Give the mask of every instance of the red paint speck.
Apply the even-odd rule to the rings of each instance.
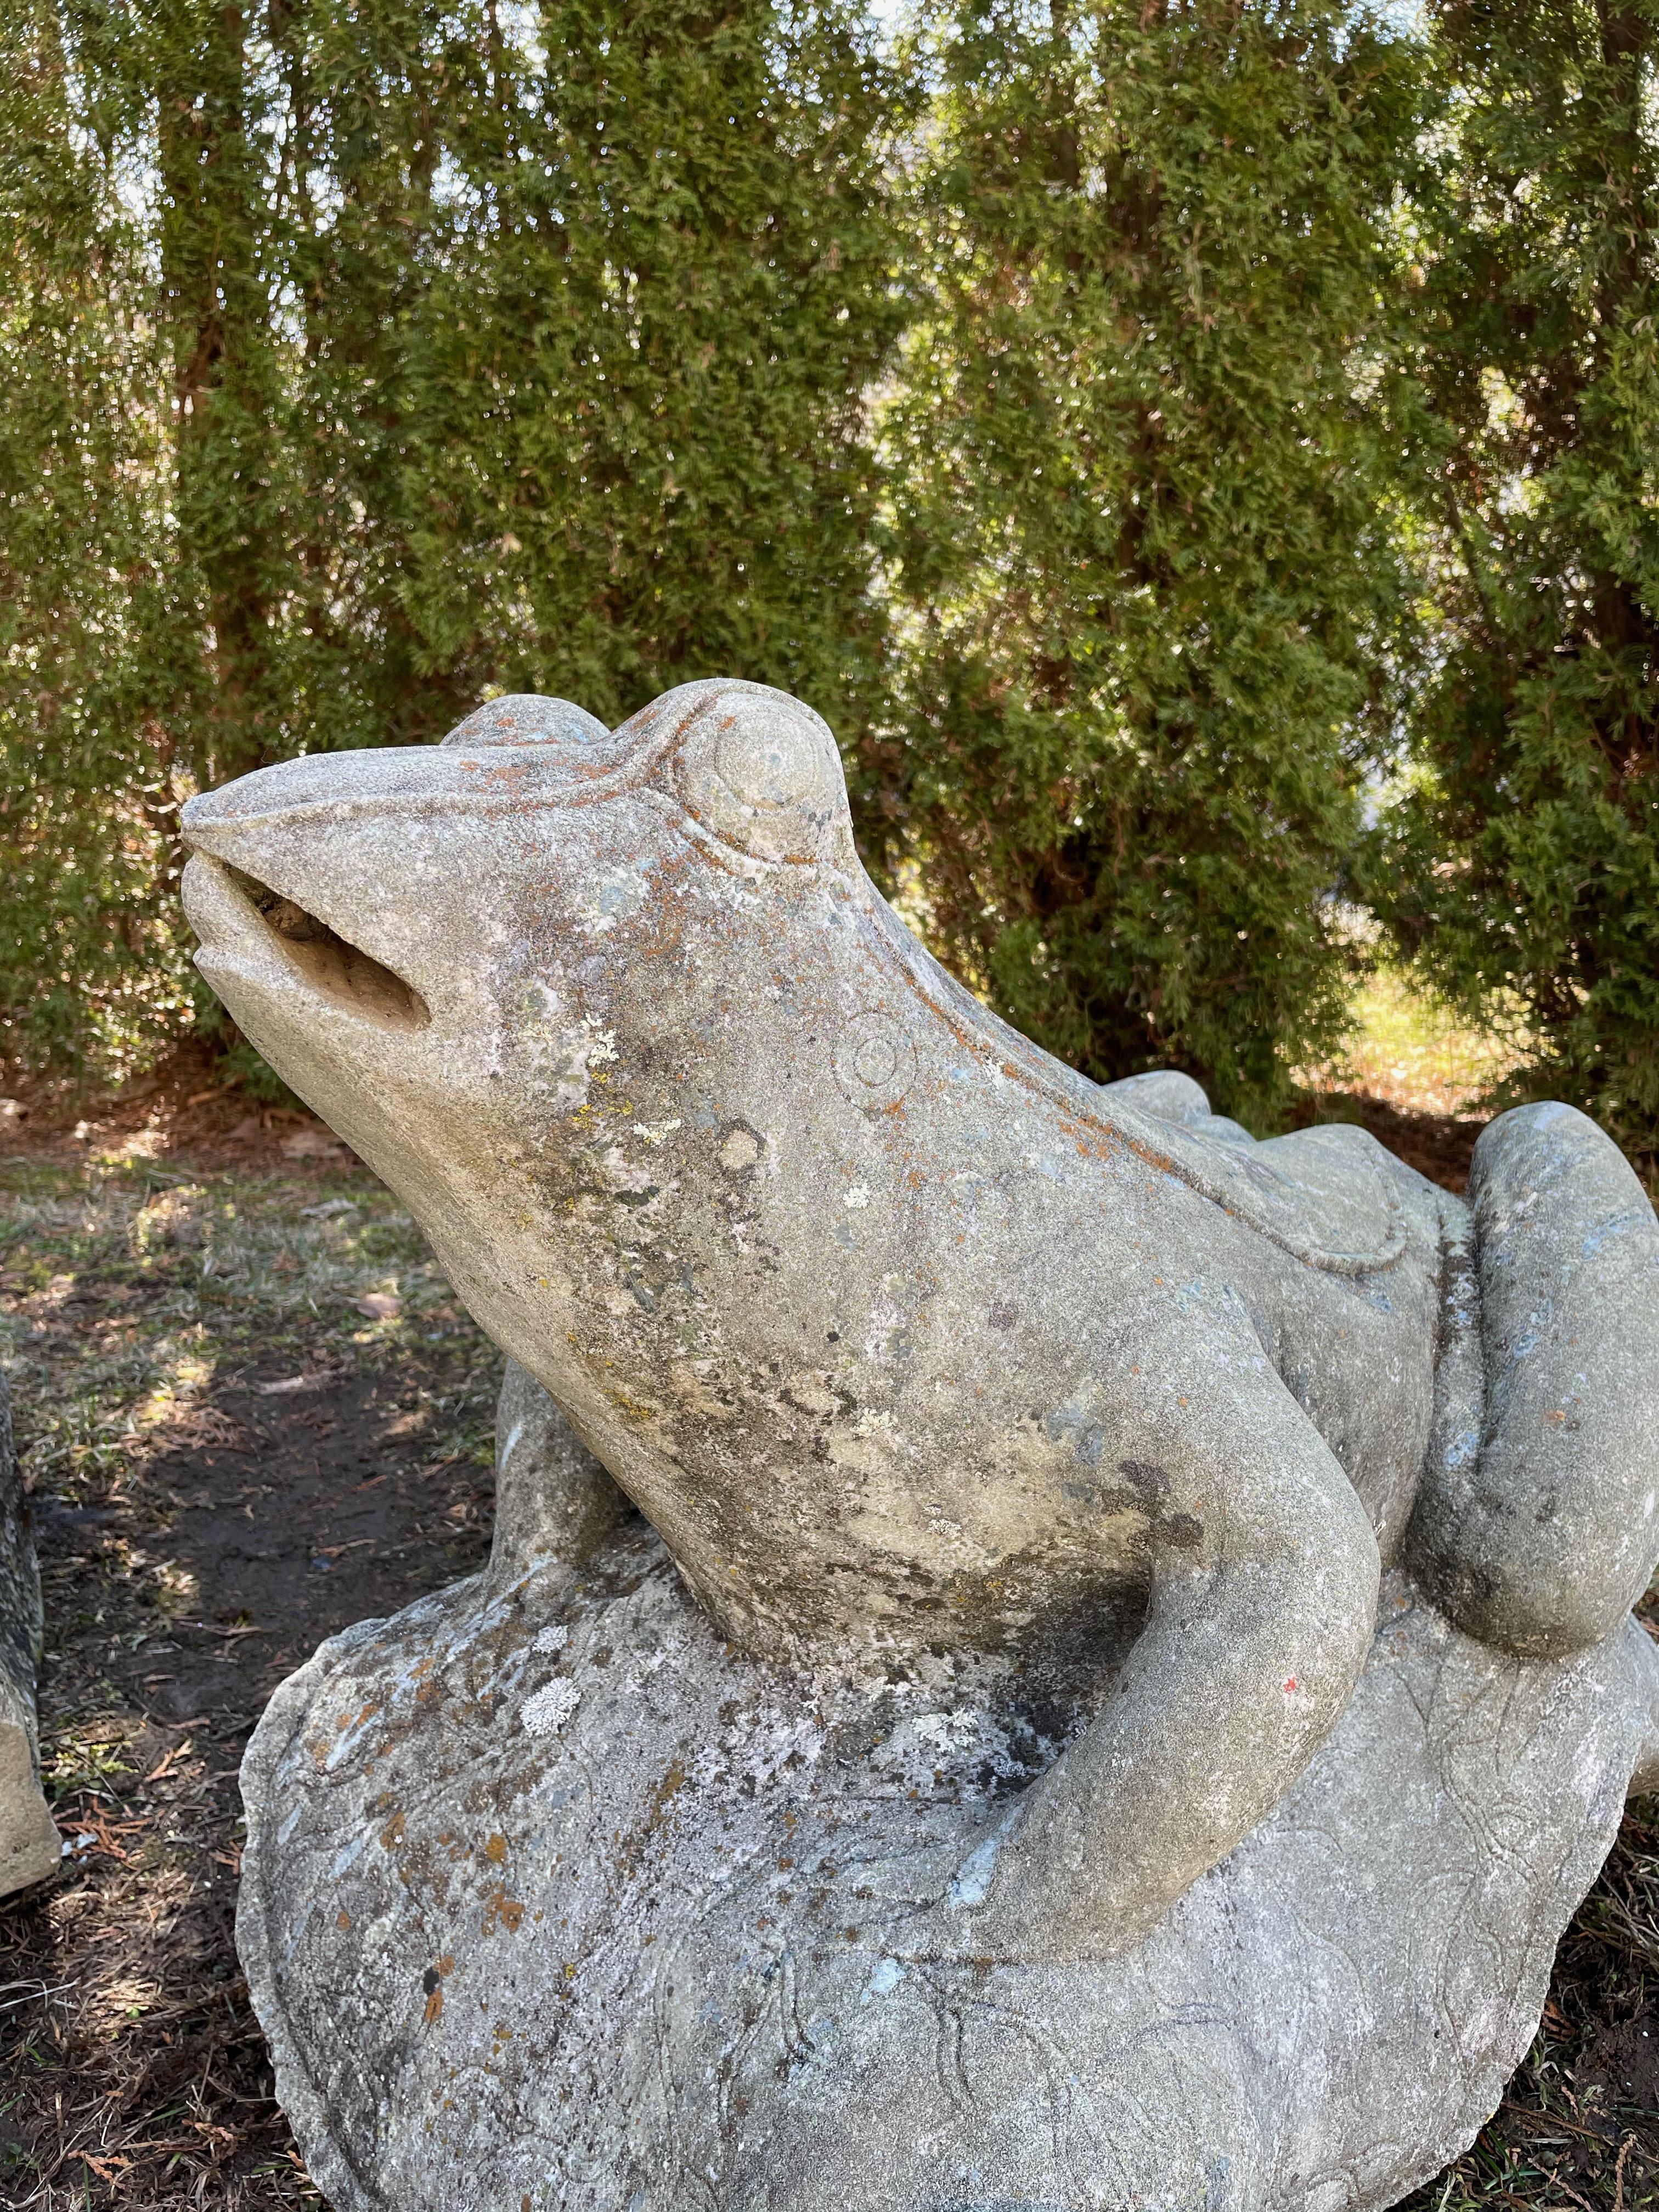
[[[1287,1693],[1294,1692],[1297,1688],[1297,1678],[1293,1675],[1285,1680],[1283,1685],[1284,1691]]]

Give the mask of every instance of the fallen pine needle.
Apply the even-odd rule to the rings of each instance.
[[[173,1771],[175,1762],[194,1749],[192,1740],[186,1738],[184,1741],[170,1748],[158,1765],[142,1778],[142,1784],[148,1784],[166,1778]]]

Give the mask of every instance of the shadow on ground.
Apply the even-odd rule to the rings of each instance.
[[[457,1307],[421,1239],[386,1193],[308,1125],[287,1117],[208,1161],[52,1152],[0,1159],[0,1335],[33,1500],[49,1630],[40,1698],[46,1771],[67,1855],[57,1881],[0,1908],[0,2204],[39,2212],[89,2207],[272,2208],[318,2202],[270,2096],[270,2064],[234,1958],[233,1921],[241,1829],[235,1772],[246,1737],[274,1686],[328,1635],[474,1570],[486,1557],[489,1522],[489,1424],[500,1360]]]
[[[292,1377],[252,1370],[223,1382],[199,1401],[206,1446],[162,1452],[110,1504],[74,1508],[49,1493],[38,1502],[37,1532],[56,1646],[43,1688],[48,1755],[70,1856],[58,1886],[0,1917],[0,1977],[8,1985],[4,2078],[15,2095],[0,2133],[0,2175],[11,2171],[19,2205],[86,2203],[88,2172],[122,2204],[173,2201],[180,2166],[218,2172],[224,2194],[176,2201],[274,2205],[308,2197],[274,2105],[262,2039],[248,2013],[230,1942],[240,1833],[235,1769],[248,1734],[275,1685],[330,1634],[476,1568],[486,1553],[489,1489],[474,1464],[427,1460],[415,1409],[366,1374],[328,1375],[284,1392]],[[156,1504],[167,1510],[167,1563],[192,1610],[158,1623],[132,1575],[133,1552],[155,1541]]]

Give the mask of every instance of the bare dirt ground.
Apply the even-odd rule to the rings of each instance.
[[[0,2205],[20,2208],[272,2208],[319,2203],[270,2095],[270,2065],[235,1963],[232,1931],[241,1829],[235,1772],[243,1746],[273,1686],[327,1635],[474,1570],[488,1552],[490,1426],[500,1361],[453,1300],[421,1237],[386,1193],[308,1117],[266,1112],[234,1094],[202,1098],[199,1066],[88,1125],[33,1115],[0,1139],[0,1335],[33,1504],[49,1630],[40,1694],[45,1766],[67,1854],[57,1881],[0,1908]]]
[[[231,1939],[241,1827],[235,1773],[243,1744],[273,1686],[327,1635],[474,1569],[489,1543],[490,1421],[499,1365],[392,1197],[307,1116],[266,1111],[213,1082],[210,1062],[186,1058],[91,1119],[44,1095],[25,1118],[0,1119],[0,1355],[11,1378],[45,1575],[49,1641],[40,1694],[47,1778],[68,1852],[57,1880],[0,1907],[0,2205],[20,2211],[265,2212],[319,2203],[279,2113]],[[1659,2203],[1659,1803],[1633,1808],[1610,1863],[1561,1948],[1542,2032],[1499,2112],[1466,2157],[1413,2202],[1423,2212],[1493,2205],[1638,2212]],[[1362,1121],[1425,1172],[1461,1188],[1480,1121],[1351,1096],[1320,1106]]]

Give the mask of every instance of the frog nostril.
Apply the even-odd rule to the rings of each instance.
[[[425,1000],[403,978],[336,932],[332,927],[292,899],[237,870],[227,866],[225,872],[281,945],[289,963],[313,991],[349,1014],[386,1029],[410,1033],[426,1029],[431,1015]]]

